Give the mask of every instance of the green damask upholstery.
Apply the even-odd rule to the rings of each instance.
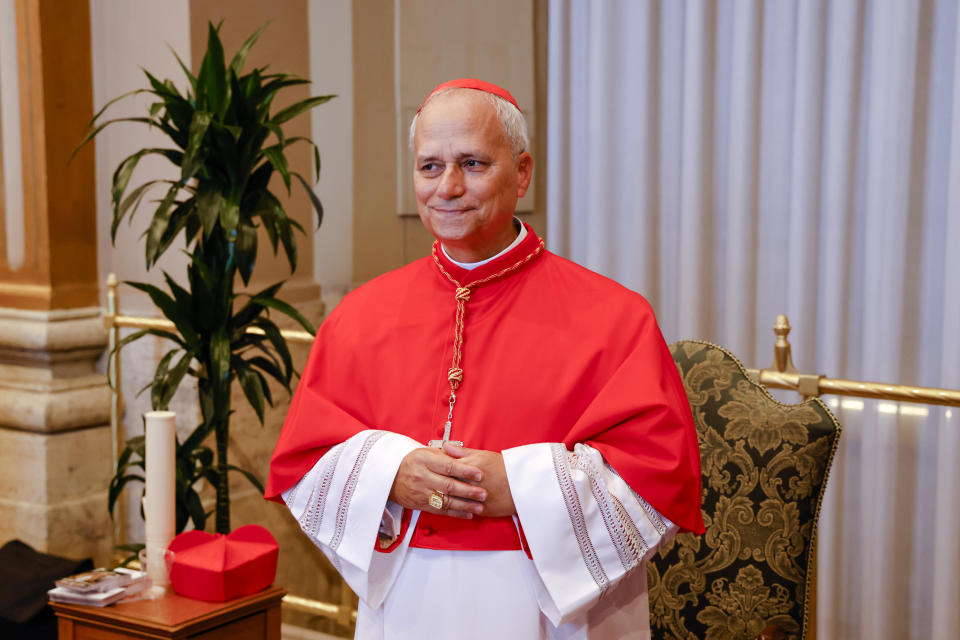
[[[765,628],[776,624],[790,640],[810,638],[815,631],[807,617],[817,521],[828,471],[837,446],[841,426],[819,398],[789,406],[776,401],[764,387],[748,378],[742,364],[725,349],[701,341],[680,341],[670,347],[688,395],[697,430],[701,456],[703,487],[702,509],[707,532],[702,537],[683,533],[665,545],[648,563],[651,632],[654,639],[754,640]]]

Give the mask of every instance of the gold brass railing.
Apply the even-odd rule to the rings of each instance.
[[[960,407],[960,390],[937,388],[830,378],[820,375],[799,373],[792,361],[791,346],[787,338],[791,328],[786,315],[778,315],[773,329],[777,339],[774,349],[775,353],[774,364],[766,369],[747,369],[748,373],[766,386],[796,391],[803,396],[838,395],[946,406]]]
[[[774,365],[764,369],[747,369],[747,373],[768,387],[792,390],[806,397],[824,395],[840,395],[937,405],[960,407],[960,390],[955,390],[829,378],[819,375],[799,373],[792,362],[791,346],[787,338],[791,327],[785,315],[779,315],[773,328],[777,338],[774,350]],[[113,468],[122,445],[119,427],[122,405],[120,386],[120,359],[115,347],[119,340],[119,328],[173,330],[175,325],[168,320],[121,315],[118,311],[116,275],[110,274],[107,281],[108,306],[104,321],[109,333],[109,357],[108,374],[112,389],[111,425],[113,438]],[[351,592],[345,583],[341,582],[339,604],[324,602],[289,594],[282,601],[285,608],[333,619],[345,626],[356,621],[357,611],[353,609]],[[312,344],[313,336],[305,331],[281,330],[281,335],[291,343]],[[117,527],[121,527],[124,518],[121,511],[115,520]],[[123,540],[122,527],[115,530],[116,540]],[[262,334],[262,330],[250,328],[249,333]],[[123,501],[117,501],[118,509]]]

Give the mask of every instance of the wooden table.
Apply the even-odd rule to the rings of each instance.
[[[286,594],[282,588],[273,586],[254,594],[221,603],[206,602],[183,597],[169,590],[163,597],[153,600],[143,600],[100,607],[59,603],[50,603],[58,618],[59,640],[118,640],[127,638],[142,639],[242,640],[281,640],[281,598]]]

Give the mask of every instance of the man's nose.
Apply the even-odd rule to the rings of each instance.
[[[445,199],[452,199],[463,195],[464,189],[463,173],[458,165],[447,166],[442,175],[437,190],[437,195]]]

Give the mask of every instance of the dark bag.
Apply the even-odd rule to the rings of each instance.
[[[57,638],[57,625],[55,616],[48,604],[47,591],[53,587],[56,580],[77,573],[94,569],[92,559],[74,560],[38,552],[19,540],[13,540],[0,547],[0,638],[13,640],[26,639]]]

